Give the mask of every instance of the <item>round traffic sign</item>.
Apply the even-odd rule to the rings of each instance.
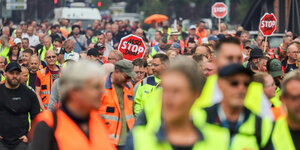
[[[212,10],[212,15],[216,17],[217,18],[223,18],[227,15],[228,9],[226,5],[224,3],[220,2],[216,2],[212,7],[211,10],[212,8],[211,12]]]

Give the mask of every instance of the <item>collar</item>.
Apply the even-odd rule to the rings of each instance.
[[[205,108],[206,114],[207,112],[207,117],[206,121],[211,124],[216,124],[214,125],[222,126],[222,123],[220,117],[218,113],[218,108],[221,107],[220,103],[218,103],[208,108]],[[243,118],[242,123],[246,122],[248,119],[250,115],[251,111],[245,107],[244,107],[243,111],[244,115],[244,120]]]
[[[50,70],[47,65],[46,70],[46,75]],[[59,71],[61,71],[61,69],[57,64],[56,66],[58,67]]]
[[[112,85],[111,76],[113,72],[112,72],[110,73],[109,73],[106,79],[106,81],[105,85],[106,89],[112,89],[113,83]],[[129,89],[130,89],[130,85],[128,84],[125,86]]]
[[[161,143],[165,141],[167,141],[166,136],[165,129],[163,125],[163,122],[159,129],[155,134],[158,142]],[[204,137],[201,131],[196,127],[194,128],[196,129],[198,136],[198,140],[196,141],[200,141],[204,140]]]

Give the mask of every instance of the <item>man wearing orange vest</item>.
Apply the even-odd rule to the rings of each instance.
[[[97,113],[97,109],[101,105],[99,100],[104,90],[102,85],[104,73],[99,69],[94,69],[102,67],[95,62],[92,62],[88,60],[83,60],[67,66],[63,75],[62,76],[60,84],[61,89],[60,91],[62,103],[61,107],[51,112],[48,110],[43,112],[36,117],[33,124],[34,127],[32,131],[33,138],[31,148],[33,150],[51,150],[55,149],[64,150],[112,150],[116,148],[110,143],[104,123]]]
[[[37,71],[36,75],[37,77],[35,83],[35,88],[36,94],[39,100],[40,106],[43,110],[47,109],[47,106],[49,102],[50,98],[51,91],[52,85],[55,79],[59,78],[61,70],[60,70],[59,66],[56,65],[57,57],[55,53],[56,52],[49,50],[51,51],[47,51],[45,55],[45,59],[47,63],[47,67],[44,68],[38,71]]]
[[[205,30],[206,26],[206,23],[204,21],[200,21],[199,26],[197,29],[196,35],[201,39],[207,37],[206,28]]]
[[[129,82],[132,77],[137,76],[133,69],[133,65],[130,61],[126,60],[119,60],[115,65],[115,71],[109,74],[108,75],[105,80],[105,91],[103,96],[101,99],[101,104],[99,110],[100,114],[105,121],[108,132],[109,132],[112,143],[118,147],[116,148],[123,148],[126,143],[126,137],[129,132],[132,128],[134,124],[135,119],[133,113],[133,85]]]

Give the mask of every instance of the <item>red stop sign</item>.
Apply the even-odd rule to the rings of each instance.
[[[216,2],[212,7],[211,10],[212,8],[211,12],[212,10],[212,15],[216,17],[217,18],[224,18],[227,14],[228,10],[227,12],[228,9],[226,5],[224,3],[220,2]]]
[[[273,13],[269,14],[270,13],[265,13],[263,17],[260,20],[259,29],[264,36],[268,36],[272,35],[275,30],[276,30],[277,20],[274,14]]]
[[[145,50],[146,48],[144,43],[141,37],[136,36],[136,35],[131,34],[122,38],[118,47],[118,49],[123,55],[124,59],[126,59],[132,61],[137,58],[143,58],[144,54],[145,54]]]

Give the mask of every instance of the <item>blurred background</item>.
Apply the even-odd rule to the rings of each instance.
[[[80,18],[83,22],[84,27],[93,24],[87,20],[97,18],[101,15],[100,19],[105,18],[115,20],[129,19],[131,21],[140,21],[153,14],[163,14],[168,16],[171,24],[176,20],[181,19],[184,26],[189,26],[189,24],[197,23],[201,20],[207,21],[207,28],[216,28],[217,24],[217,19],[211,16],[211,6],[216,2],[224,2],[228,7],[228,15],[221,21],[227,23],[229,29],[233,29],[240,25],[242,25],[246,30],[253,31],[258,29],[259,19],[265,12],[274,13],[278,20],[277,33],[283,33],[286,31],[291,31],[294,33],[299,35],[300,28],[299,24],[300,16],[300,0],[0,0],[1,4],[1,16],[17,23],[21,21],[29,21],[36,20],[40,22],[46,19],[53,23],[63,17],[69,16],[68,17],[72,22]],[[146,29],[151,25],[143,24]],[[78,8],[80,8],[80,13],[78,17]],[[96,10],[100,13],[98,14],[95,10]]]

